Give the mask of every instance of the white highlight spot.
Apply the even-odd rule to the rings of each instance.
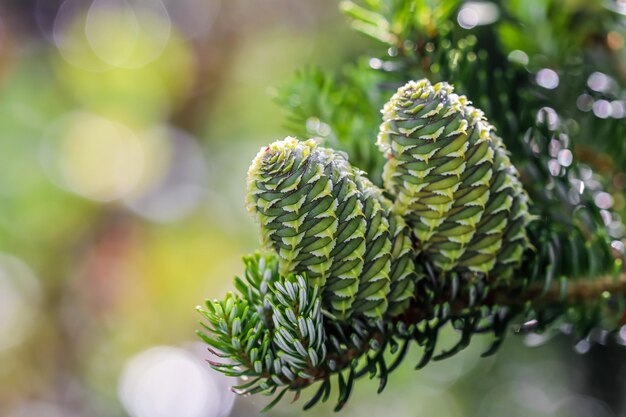
[[[133,357],[127,363],[119,380],[118,395],[127,412],[133,417],[159,417],[166,416],[189,417],[224,417],[228,415],[233,404],[234,394],[214,376],[208,365],[184,349],[164,346],[159,346],[144,351]]]
[[[557,73],[553,70],[548,68],[544,68],[539,70],[536,76],[536,80],[539,85],[544,88],[549,89],[555,89],[559,84],[559,77]]]
[[[598,192],[594,197],[594,201],[597,206],[601,209],[609,209],[612,207],[613,203],[613,199],[611,195],[609,193],[605,192]]]
[[[554,109],[550,107],[542,107],[537,113],[537,121],[541,123],[545,123],[550,130],[555,130],[559,126],[560,122],[559,117]]]
[[[587,84],[589,87],[591,89],[598,92],[603,92],[609,89],[612,82],[611,78],[603,73],[599,72],[594,72],[588,77]]]
[[[465,29],[471,29],[478,25],[479,20],[479,16],[473,8],[469,7],[464,7],[458,12],[457,20],[460,26]]]
[[[550,159],[548,162],[548,168],[552,176],[557,176],[560,174],[561,166],[556,159]]]
[[[567,167],[571,165],[573,161],[573,156],[572,152],[568,149],[563,149],[559,151],[557,158],[558,161],[562,166]]]
[[[460,26],[465,29],[473,29],[475,26],[486,25],[493,23],[498,20],[500,13],[498,6],[492,2],[480,1],[467,1],[463,6],[458,13],[457,20]]]
[[[611,102],[611,117],[618,119],[624,118],[626,115],[626,105],[624,101],[614,100],[616,101]]]
[[[593,111],[594,115],[600,118],[604,119],[609,117],[612,113],[612,106],[610,102],[606,100],[602,99],[601,100],[597,100],[593,105]]]

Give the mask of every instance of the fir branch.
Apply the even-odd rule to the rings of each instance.
[[[426,279],[420,280],[410,306],[401,314],[381,322],[369,323],[355,316],[350,322],[342,322],[327,311],[319,312],[320,299],[316,286],[309,292],[302,276],[284,278],[278,274],[275,255],[261,256],[257,255],[246,257],[246,277],[266,276],[263,282],[256,278],[250,280],[251,285],[263,286],[267,302],[273,306],[267,311],[268,321],[274,323],[273,331],[258,321],[259,314],[246,307],[235,312],[234,307],[257,297],[249,291],[239,296],[228,295],[226,302],[207,302],[208,311],[201,311],[210,322],[205,327],[209,335],[199,334],[209,345],[218,350],[218,356],[230,360],[231,364],[211,362],[214,368],[229,375],[248,377],[252,380],[234,388],[236,392],[273,394],[280,390],[278,395],[267,408],[273,406],[288,391],[294,391],[297,397],[302,389],[321,381],[318,391],[304,407],[308,408],[329,396],[332,379],[336,378],[339,389],[338,410],[346,403],[355,380],[365,375],[380,378],[379,392],[383,390],[390,373],[402,363],[410,345],[414,343],[422,348],[422,357],[415,367],[419,369],[432,360],[440,360],[450,357],[466,347],[474,334],[491,333],[494,337],[492,344],[482,355],[487,356],[496,353],[515,319],[519,324],[514,328],[518,332],[541,331],[557,319],[563,318],[577,330],[580,338],[589,337],[591,329],[599,325],[598,319],[605,319],[612,314],[615,320],[609,329],[616,329],[623,321],[623,303],[626,293],[626,274],[621,259],[613,263],[615,274],[588,279],[564,280],[546,287],[543,282],[513,287],[500,285],[490,288],[480,281],[460,287],[454,275],[438,273],[423,259],[415,259],[417,264],[425,263]],[[441,349],[437,334],[448,324],[460,332],[459,340],[453,347]],[[235,334],[254,334],[253,342],[232,343]],[[245,318],[233,326],[235,315]],[[512,282],[527,282],[523,278]],[[262,346],[255,340],[263,340]]]
[[[608,275],[601,277],[580,279],[573,281],[567,281],[567,287],[564,289],[562,284],[556,283],[551,286],[548,290],[541,284],[537,284],[532,286],[519,295],[513,294],[506,291],[498,291],[493,294],[493,303],[500,305],[518,306],[530,301],[537,305],[545,305],[558,304],[575,305],[593,300],[605,294],[615,294],[626,295],[626,272],[619,275]]]
[[[544,308],[558,306],[573,306],[597,301],[599,297],[613,295],[626,296],[626,272],[616,276],[606,276],[589,280],[582,280],[569,283],[565,292],[562,285],[555,284],[547,290],[541,285],[534,285],[520,293],[504,288],[496,289],[489,294],[481,305],[471,307],[478,310],[486,306],[492,306],[507,307],[516,311],[525,306],[530,302],[534,308]],[[436,302],[428,305],[413,304],[404,314],[396,319],[396,323],[401,322],[406,326],[417,325],[436,316],[436,306],[441,304]],[[348,350],[342,355],[329,355],[328,359],[336,362],[337,369],[343,369],[349,366],[355,359],[359,358],[368,352],[371,344],[365,344],[361,349],[353,348]],[[449,317],[464,316],[468,314],[468,303],[463,300],[457,300],[451,307]],[[393,335],[379,329],[375,329],[367,335],[369,340],[383,345]],[[323,380],[329,377],[332,372],[327,369],[318,369],[315,375],[315,380]],[[310,384],[310,380],[296,380],[293,385],[302,386]],[[446,302],[442,298],[441,303]]]
[[[621,237],[606,228],[613,214],[593,202],[603,183],[590,187],[578,161],[558,162],[557,153],[562,150],[578,157],[580,136],[612,138],[606,149],[623,144],[623,121],[603,122],[604,131],[595,131],[598,121],[589,110],[577,114],[575,95],[560,107],[555,104],[555,96],[537,81],[538,71],[553,62],[536,61],[537,56],[559,59],[570,56],[578,63],[584,40],[607,37],[594,21],[569,35],[558,37],[559,50],[543,51],[544,43],[521,45],[531,23],[516,6],[501,6],[508,16],[500,23],[466,32],[450,22],[464,2],[419,0],[341,1],[341,6],[356,29],[379,41],[381,49],[376,58],[365,57],[338,77],[319,71],[302,72],[277,97],[288,110],[289,129],[295,134],[324,141],[327,149],[311,141],[305,146],[294,140],[263,149],[250,170],[248,205],[259,221],[264,241],[273,254],[247,258],[245,280],[235,281],[239,294],[207,306],[204,340],[232,363],[212,365],[221,372],[253,378],[239,388],[242,393],[278,394],[266,410],[292,390],[298,398],[303,389],[319,381],[318,389],[304,408],[328,399],[335,380],[339,391],[336,411],[348,401],[355,380],[366,375],[380,379],[379,392],[384,389],[390,373],[402,363],[410,346],[416,344],[423,351],[416,370],[433,360],[443,360],[466,348],[475,334],[493,334],[493,341],[483,356],[495,354],[511,328],[520,333],[567,327],[576,337],[591,339],[597,327],[613,332],[626,322],[626,279],[621,254],[612,253],[611,238]],[[423,77],[452,83],[483,109],[493,126],[464,97],[457,113],[448,108],[455,100],[423,101],[428,95],[410,96],[385,117],[381,131],[386,159],[374,149],[373,136],[380,122],[379,109],[397,87]],[[553,67],[572,94],[579,94],[594,67],[580,71],[567,65]],[[563,14],[555,7],[539,25],[559,31],[574,21],[571,13],[557,23],[551,13]],[[449,231],[466,225],[447,207],[477,216],[478,230]],[[452,346],[442,348],[440,334],[445,325],[457,329],[460,339]],[[485,194],[469,170],[482,167],[489,174],[484,177]],[[479,151],[482,141],[494,157],[472,160],[466,155]],[[495,43],[506,24],[511,35],[504,44]],[[445,142],[456,140],[468,149],[459,153]],[[481,255],[471,264],[462,256],[473,251]],[[524,61],[516,58],[522,50],[534,55]],[[472,199],[456,192],[465,187]],[[384,163],[387,176],[378,182]],[[568,326],[551,327],[558,319]],[[506,188],[497,182],[497,177],[506,179]],[[620,100],[619,94],[601,99]],[[369,171],[369,179],[356,167]]]
[[[352,167],[345,154],[318,145],[316,141],[286,138],[261,149],[248,171],[248,208],[258,221],[263,242],[273,254],[246,258],[245,280],[235,280],[239,295],[229,295],[226,301],[207,303],[208,335],[200,336],[232,363],[212,363],[214,368],[228,375],[252,377],[252,381],[236,388],[242,393],[279,394],[267,407],[271,407],[289,391],[299,392],[318,381],[323,383],[306,408],[327,397],[334,377],[340,390],[336,410],[346,404],[355,380],[367,374],[379,378],[381,392],[391,372],[402,362],[411,342],[423,349],[417,369],[431,361],[446,359],[467,347],[475,334],[490,333],[495,337],[483,356],[497,352],[513,320],[521,319],[520,331],[541,331],[562,317],[580,337],[587,337],[593,328],[612,320],[609,328],[615,330],[624,313],[626,277],[614,283],[575,279],[587,275],[594,277],[621,269],[621,260],[613,259],[601,221],[592,210],[569,213],[568,207],[545,209],[539,205],[539,216],[530,215],[527,197],[503,144],[480,110],[469,105],[467,98],[453,94],[451,85],[423,80],[402,86],[385,107],[378,142],[388,160],[384,173],[384,190],[373,185],[364,172]],[[453,346],[441,349],[438,336],[444,325],[459,330],[460,338]],[[562,198],[560,181],[545,199]],[[564,213],[565,222],[556,222],[553,213]],[[539,147],[541,134],[531,136]]]

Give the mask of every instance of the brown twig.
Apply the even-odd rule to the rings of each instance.
[[[520,294],[516,296],[505,291],[501,291],[494,294],[494,304],[503,305],[521,305],[528,301],[532,301],[537,304],[543,305],[556,304],[574,304],[594,299],[606,292],[609,293],[615,293],[626,294],[626,272],[616,277],[611,276],[607,276],[591,279],[580,279],[567,282],[567,288],[563,291],[558,283],[552,285],[546,292],[543,285],[535,285],[530,287]]]

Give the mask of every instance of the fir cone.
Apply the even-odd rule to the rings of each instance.
[[[383,195],[382,190],[376,186],[360,171],[356,170],[356,179],[360,189],[366,198],[381,206],[388,231],[388,235],[391,245],[389,249],[390,259],[390,268],[389,272],[390,284],[390,290],[387,298],[389,303],[387,312],[389,316],[394,316],[405,311],[414,295],[415,291],[415,284],[421,276],[418,271],[414,258],[415,254],[410,237],[410,230],[401,216],[392,212],[393,203]]]
[[[347,319],[355,312],[373,320],[379,319],[387,312],[389,305],[405,304],[413,292],[414,264],[405,260],[411,254],[407,250],[408,230],[401,227],[401,220],[392,220],[394,227],[390,232],[388,202],[382,203],[382,193],[358,170],[352,167],[342,153],[318,146],[313,139],[301,142],[293,138],[287,138],[262,149],[254,160],[248,172],[248,209],[259,221],[263,243],[279,255],[281,274],[305,273],[311,284],[321,287],[324,307],[340,319]],[[391,268],[396,258],[403,261],[401,267]],[[388,299],[391,290],[397,299]]]
[[[417,82],[412,81],[400,88],[383,109],[383,119],[377,143],[388,159],[383,175],[386,189],[395,196],[394,211],[403,216],[411,226],[419,247],[440,271],[472,272],[507,279],[520,262],[522,253],[528,246],[525,227],[532,217],[528,214],[528,198],[509,159],[501,139],[497,137],[481,111],[471,106],[466,97],[453,94],[453,87],[446,83],[431,84],[424,79]]]

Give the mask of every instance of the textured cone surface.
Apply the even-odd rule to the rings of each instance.
[[[502,243],[496,255],[495,265],[491,272],[494,277],[506,281],[511,280],[514,271],[519,265],[523,253],[529,245],[526,228],[532,217],[529,213],[529,199],[507,154],[501,139],[491,132],[492,140],[496,147],[494,166],[496,170],[495,177],[505,177],[501,184],[495,180],[491,183],[491,197],[486,208],[486,213],[478,227],[482,234],[477,236],[472,243],[471,247],[466,254],[465,263],[469,258],[471,253],[479,254],[482,247],[488,244],[488,239],[494,239],[495,231],[487,226],[487,219],[495,215],[499,208],[507,217],[507,222],[502,231],[501,239]],[[498,202],[506,198],[506,203],[503,205]],[[485,240],[481,243],[480,236]]]
[[[354,176],[366,221],[366,250],[363,257],[364,268],[360,277],[359,290],[354,305],[354,309],[372,318],[382,317],[388,307],[387,296],[390,290],[391,252],[391,240],[387,215],[380,202],[373,193],[372,184],[357,170]]]
[[[417,275],[414,260],[415,255],[410,237],[410,231],[402,217],[392,212],[393,205],[391,201],[383,196],[382,190],[376,186],[358,170],[356,177],[358,186],[367,200],[371,201],[370,206],[379,207],[382,213],[385,226],[388,231],[389,246],[385,246],[384,251],[389,253],[390,266],[389,270],[390,288],[387,298],[388,302],[388,315],[394,316],[403,312],[408,308],[409,303],[415,292],[415,284],[421,276]],[[365,205],[367,214],[368,205]],[[371,227],[371,222],[367,225]]]
[[[321,286],[324,306],[340,319],[346,319],[355,312],[377,320],[387,311],[389,304],[388,295],[393,288],[400,298],[408,298],[407,292],[413,288],[406,283],[412,276],[408,266],[393,276],[399,284],[392,285],[393,237],[397,230],[391,231],[387,212],[379,200],[374,197],[370,189],[374,187],[361,173],[350,165],[342,154],[319,146],[312,140],[300,142],[292,138],[287,138],[261,150],[248,170],[248,208],[259,220],[263,242],[279,254],[281,273],[306,273],[311,283]],[[408,239],[408,234],[400,234]]]
[[[400,88],[383,109],[383,120],[378,138],[378,145],[388,158],[384,173],[385,187],[396,197],[393,209],[408,221],[421,249],[439,270],[480,273],[506,278],[511,275],[510,271],[518,265],[523,251],[528,245],[525,229],[529,219],[526,194],[522,188],[515,169],[511,164],[501,140],[494,133],[481,111],[471,106],[466,98],[453,93],[453,88],[447,83],[430,84],[427,79],[416,82],[412,81]]]

